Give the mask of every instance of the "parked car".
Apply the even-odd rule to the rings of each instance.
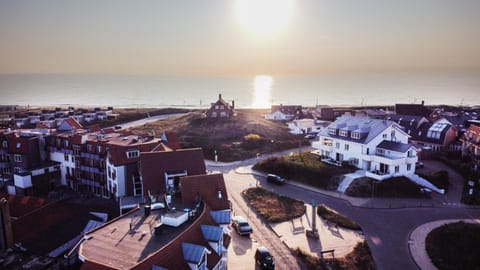
[[[306,139],[315,139],[317,135],[315,134],[308,134],[303,137]]]
[[[281,185],[285,183],[285,179],[277,175],[273,174],[268,174],[266,180],[267,178],[267,182],[271,183],[275,183],[276,184]]]
[[[255,255],[255,261],[258,266],[262,269],[273,269],[275,268],[275,264],[272,256],[266,247],[262,246],[261,246],[257,248]]]
[[[242,216],[234,216],[232,219],[232,225],[235,229],[239,235],[245,236],[249,236],[253,231],[247,220],[247,219]]]
[[[422,162],[416,162],[415,167],[417,169],[423,168],[424,167],[424,163]]]

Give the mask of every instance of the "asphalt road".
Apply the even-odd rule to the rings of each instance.
[[[465,208],[458,204],[453,206],[437,204],[431,207],[392,209],[382,209],[359,207],[355,207],[343,199],[329,196],[289,184],[282,186],[265,185],[281,194],[307,202],[314,200],[319,203],[323,203],[360,224],[363,230],[378,269],[398,270],[413,269],[419,269],[411,256],[408,244],[411,232],[417,227],[428,222],[446,219],[459,219],[480,218],[480,209]],[[233,163],[226,166],[208,166],[209,170],[223,171],[228,192],[233,199],[233,207],[246,207],[243,198],[239,196],[241,191],[256,184],[257,179],[252,175],[243,174],[239,175],[234,172],[236,168],[256,163],[256,158],[244,161]],[[253,239],[267,246],[280,241],[269,236],[265,239],[257,236],[260,229],[262,236],[268,232],[258,227],[269,228],[254,220],[254,227],[257,231]],[[283,253],[279,252],[274,247],[274,255],[283,258]],[[283,264],[278,264],[279,269],[299,269],[297,268],[282,268]],[[262,184],[265,179],[257,177]],[[231,269],[246,269],[234,267],[233,265]]]

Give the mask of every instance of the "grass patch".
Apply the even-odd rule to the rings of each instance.
[[[440,269],[479,269],[480,263],[480,258],[479,254],[480,248],[480,225],[462,222],[456,222],[458,223],[446,224],[431,231],[426,238],[426,246],[427,252],[434,265]]]
[[[258,213],[269,222],[281,222],[300,217],[305,213],[306,208],[303,201],[296,200],[289,197],[279,195],[260,187],[253,187],[255,188],[250,188],[242,192],[243,195],[249,203],[256,211]]]
[[[340,180],[337,176],[355,171],[355,168],[348,166],[339,167],[324,163],[319,160],[318,156],[308,152],[300,154],[295,154],[288,156],[270,158],[259,162],[253,166],[253,169],[267,173],[273,173],[288,179],[293,179],[296,181],[320,188],[329,190],[333,190],[337,188]]]
[[[309,253],[297,247],[294,251],[294,254],[299,258],[307,265],[308,269],[323,270],[329,269],[336,270],[374,270],[376,269],[374,261],[367,243],[364,241],[358,243],[354,248],[354,250],[343,258],[330,258],[322,260],[316,256],[313,256]]]
[[[411,181],[405,177],[395,177],[384,180],[380,182],[374,179],[366,177],[362,177],[354,180],[345,192],[348,196],[357,197],[372,197],[405,198],[428,198],[428,196],[421,191],[421,187]]]
[[[268,154],[279,151],[298,147],[300,141],[304,145],[308,145],[308,141],[304,140],[302,136],[291,135],[285,123],[270,121],[263,118],[263,110],[241,109],[237,111],[237,116],[227,119],[209,119],[204,117],[201,111],[195,111],[183,116],[156,121],[134,129],[137,132],[143,133],[148,132],[157,134],[161,134],[165,131],[176,133],[183,148],[188,148],[201,147],[204,151],[204,156],[208,159],[215,160],[215,151],[219,161],[227,162],[255,157],[257,153],[262,154]]]
[[[341,227],[354,230],[361,230],[361,228],[358,224],[344,216],[332,210],[324,205],[319,205],[317,208],[317,214],[323,219],[336,224]]]

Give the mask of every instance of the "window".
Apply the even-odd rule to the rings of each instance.
[[[97,153],[101,153],[102,149],[102,146],[98,145],[100,146],[97,146]]]
[[[130,158],[134,158],[139,157],[140,151],[138,150],[134,150],[130,151],[127,151],[127,157]]]
[[[3,148],[8,148],[8,141],[6,140],[4,140],[2,144],[3,146]]]
[[[387,138],[387,134],[382,134],[382,138],[385,138],[383,139]]]
[[[58,137],[56,140],[56,146],[59,147],[61,146],[61,141]]]
[[[14,161],[17,162],[22,162],[22,156],[18,154],[15,154],[14,157]]]
[[[340,136],[347,137],[348,135],[348,131],[342,130],[340,130],[339,133]]]
[[[71,158],[72,163],[73,162],[75,162],[75,157],[73,155]]]
[[[115,180],[116,180],[116,170],[114,169],[112,169],[112,179]]]
[[[73,153],[75,156],[79,156],[80,154],[80,148],[79,150],[76,146],[73,151]]]
[[[356,132],[352,132],[351,135],[352,138],[355,139],[360,139],[360,133]]]
[[[219,110],[217,109],[219,109],[219,105],[215,105],[215,109]]]
[[[349,144],[345,144],[345,151],[348,151],[349,149]]]
[[[339,149],[340,147],[340,143],[338,141],[336,144],[336,148]]]
[[[399,166],[397,166],[399,165],[395,166],[395,173],[399,173]]]
[[[407,171],[410,171],[412,166],[411,165],[409,162],[407,165]]]
[[[217,117],[217,112],[212,112],[212,116],[211,114],[212,117]]]
[[[19,173],[21,169],[20,167],[14,167],[14,173]]]
[[[328,131],[329,134],[332,135],[336,135],[336,129],[333,128],[329,128]]]
[[[69,161],[69,157],[68,154],[64,154],[64,159],[65,161]]]
[[[112,176],[111,169],[109,166],[107,169],[108,178],[111,178]]]
[[[68,140],[64,140],[64,145],[65,147],[69,147],[69,141]]]
[[[223,109],[224,109],[224,105],[221,105],[220,108]]]
[[[92,151],[93,147],[91,144],[87,144],[87,151],[90,152]]]

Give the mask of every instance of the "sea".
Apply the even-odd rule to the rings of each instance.
[[[480,105],[480,73],[470,72],[425,72],[409,73],[391,72],[389,73],[333,74],[310,76],[273,76],[266,74],[251,76],[204,76],[156,76],[90,75],[30,74],[0,75],[0,105],[43,106],[111,106],[124,108],[175,107],[205,108],[217,100],[220,93],[227,102],[234,102],[236,108],[267,108],[274,104],[313,106],[319,105],[342,106],[390,106],[396,103],[414,104],[424,101],[426,105],[463,105],[467,106]]]

